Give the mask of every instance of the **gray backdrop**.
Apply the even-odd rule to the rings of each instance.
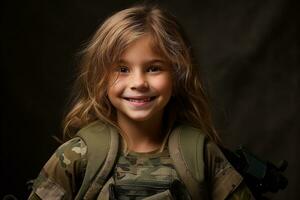
[[[274,195],[273,199],[297,199],[300,182],[299,161],[299,110],[299,91],[300,74],[299,63],[299,3],[295,0],[219,0],[193,1],[158,1],[179,18],[191,40],[201,66],[201,71],[214,108],[214,119],[219,132],[227,145],[233,149],[241,143],[260,157],[276,163],[284,158],[290,163],[285,175],[289,178],[289,188]],[[96,29],[103,19],[112,13],[136,2],[120,0],[108,1],[84,0],[44,1],[39,0],[17,1],[6,1],[1,4],[1,88],[1,176],[1,198],[6,194],[13,194],[19,199],[24,199],[28,194],[25,182],[35,178],[43,165],[59,144],[51,136],[61,136],[61,121],[68,99],[71,86],[75,76],[76,54],[84,43]]]

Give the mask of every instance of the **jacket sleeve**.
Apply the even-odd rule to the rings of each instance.
[[[247,200],[254,199],[250,191],[244,183],[243,178],[233,167],[216,144],[211,141],[207,141],[205,144],[205,150],[204,154],[205,164],[205,169],[206,179],[208,184],[209,190],[210,188],[211,199],[216,200],[222,200],[226,199],[231,200],[236,199]],[[248,194],[249,198],[247,196]]]
[[[74,138],[60,146],[47,162],[42,169],[38,177],[34,180],[33,190],[29,198],[30,200],[39,199],[48,200],[46,199],[57,200],[66,200],[73,199],[80,187],[84,174],[86,166],[86,160],[87,147],[85,143],[79,138]]]

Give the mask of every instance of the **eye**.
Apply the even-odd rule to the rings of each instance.
[[[162,70],[160,66],[153,66],[155,65],[148,67],[147,71],[149,72],[153,72],[152,73],[158,72]]]
[[[126,66],[118,66],[117,68],[116,66],[116,71],[120,73],[128,73],[129,72],[129,68]]]

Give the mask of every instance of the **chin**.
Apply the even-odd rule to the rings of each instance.
[[[161,118],[161,111],[153,110],[144,111],[146,110],[142,111],[128,111],[118,113],[120,114],[119,117],[124,118],[122,119],[129,120],[135,122],[144,122],[149,121],[156,120]]]
[[[141,122],[147,121],[147,120],[151,119],[151,116],[128,116],[128,118],[134,121]]]

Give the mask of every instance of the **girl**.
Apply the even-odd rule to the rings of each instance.
[[[191,48],[180,26],[174,17],[156,6],[139,5],[121,11],[108,18],[97,31],[84,50],[78,79],[76,83],[74,102],[64,121],[64,129],[65,135],[69,140],[59,148],[46,164],[36,180],[29,199],[79,199],[78,194],[82,185],[89,163],[89,146],[81,137],[74,137],[79,129],[83,136],[90,124],[99,123],[117,130],[121,137],[120,149],[108,178],[103,180],[103,185],[93,198],[107,199],[190,199],[189,186],[184,184],[180,175],[174,166],[176,162],[170,156],[171,151],[167,148],[170,135],[177,126],[184,124],[189,127],[193,127],[205,134],[206,138],[203,148],[203,164],[206,189],[202,191],[204,199],[252,199],[251,193],[242,181],[242,177],[233,169],[218,147],[220,140],[212,124],[208,103],[192,55]],[[163,197],[159,195],[169,188],[169,194]],[[101,131],[102,125],[98,126],[92,125]],[[99,143],[104,142],[100,138]]]

